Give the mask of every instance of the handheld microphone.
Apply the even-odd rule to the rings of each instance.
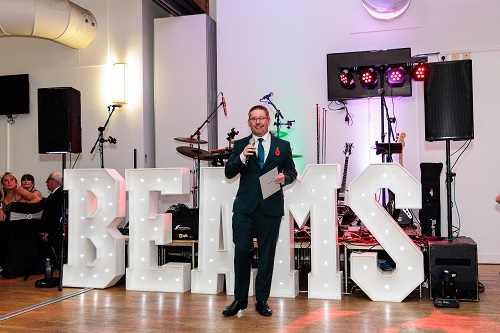
[[[117,108],[117,107],[120,108],[122,107],[122,104],[114,104],[109,106],[112,106],[110,107]]]
[[[268,99],[274,95],[273,91],[272,93],[271,91],[270,93],[264,96],[260,99],[261,101],[264,100]]]
[[[227,108],[226,105],[225,97],[222,94],[222,104],[225,116],[229,115],[228,114]]]
[[[249,140],[249,144],[252,144],[250,145],[255,146],[255,140],[252,136]],[[251,155],[247,155],[245,161],[245,166],[247,166],[250,156]]]

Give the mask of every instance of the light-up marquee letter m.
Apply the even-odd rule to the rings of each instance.
[[[303,226],[309,216],[311,221],[312,239],[312,269],[309,275],[309,298],[327,298],[340,299],[342,274],[338,270],[336,199],[336,190],[339,186],[339,165],[308,165],[301,179],[285,188],[285,215],[282,219],[274,264],[275,265],[271,290],[271,297],[296,297],[298,293],[298,273],[294,268],[293,219],[295,218],[299,226]],[[234,295],[234,270],[233,266],[234,250],[231,225],[233,200],[238,188],[239,178],[225,180],[223,168],[202,168],[201,172],[200,223],[198,268],[192,271],[192,293],[217,294],[224,288],[222,275],[226,275],[226,294]],[[253,269],[249,293],[253,295],[255,271]]]
[[[403,167],[396,163],[381,163],[369,165],[350,185],[350,206],[380,244],[397,265],[391,272],[384,272],[377,266],[377,256],[376,252],[352,253],[351,258],[351,278],[373,301],[401,301],[413,291],[424,280],[423,255],[419,249],[376,199],[376,194],[380,189],[389,188],[395,195],[395,208],[421,208],[421,193],[420,184]]]

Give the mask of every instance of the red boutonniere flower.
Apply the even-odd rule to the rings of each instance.
[[[278,156],[280,156],[280,151],[278,147],[277,147],[275,151],[275,155]]]

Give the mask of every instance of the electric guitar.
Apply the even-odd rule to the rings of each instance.
[[[341,187],[338,191],[338,205],[346,206],[346,181],[349,157],[351,154],[353,143],[347,143],[346,141],[344,150],[345,158],[344,165],[342,182]]]
[[[400,216],[400,210],[395,208],[395,195],[389,188],[388,193],[388,197],[387,210],[394,220],[399,222]],[[402,133],[398,134],[397,138],[397,142],[402,144],[401,147],[401,151],[399,154],[399,163],[402,167],[403,165],[403,151],[405,143],[404,142],[406,135],[403,131]],[[391,160],[392,162],[392,158],[391,156]]]
[[[353,143],[345,143],[344,153],[345,157],[343,175],[341,187],[338,191],[337,195],[338,203],[338,220],[339,224],[343,223],[349,223],[357,219],[355,214],[346,203],[347,203],[346,186],[346,181],[348,165],[348,161],[351,154]]]
[[[414,221],[413,214],[410,209],[406,208],[402,208],[404,209],[394,209],[394,214],[393,216],[397,217],[396,221],[397,221],[399,225],[410,225],[414,226]],[[402,145],[401,153],[399,155],[399,163],[402,167],[403,165],[403,150],[404,152],[406,133],[402,131],[399,135],[398,139],[398,143],[401,143]],[[392,196],[392,200],[394,200],[394,196],[391,192]]]
[[[407,133],[403,132],[399,134],[398,142],[402,144],[401,153],[399,155],[399,163],[402,167],[403,165],[403,151],[405,146],[405,142],[404,140],[406,136],[406,134]]]

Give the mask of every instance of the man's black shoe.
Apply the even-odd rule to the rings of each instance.
[[[258,313],[263,316],[271,316],[273,312],[273,311],[269,306],[266,301],[257,301],[255,305],[255,308]]]
[[[243,301],[237,301],[235,300],[223,310],[222,314],[226,317],[231,316],[233,316],[237,314],[239,310],[242,310],[247,308],[248,302],[247,300]]]

